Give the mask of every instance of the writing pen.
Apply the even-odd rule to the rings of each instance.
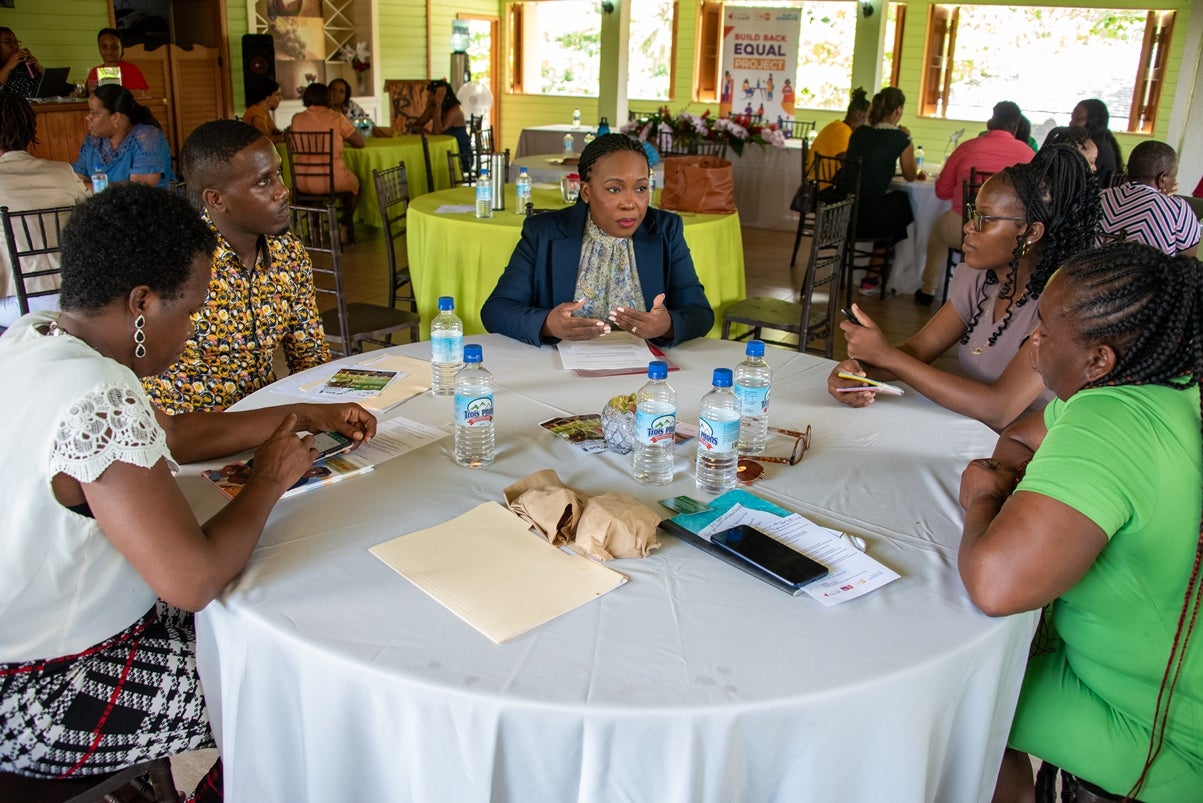
[[[861,382],[871,386],[871,388],[860,388],[838,389],[843,392],[870,390],[877,390],[888,395],[894,395],[899,396],[904,395],[903,389],[893,385],[846,372],[840,372],[836,375],[841,378]]]

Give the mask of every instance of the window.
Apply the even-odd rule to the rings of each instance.
[[[513,45],[513,90],[530,94],[596,96],[600,73],[601,11],[597,0],[559,0],[552,2],[529,1],[511,6],[511,33]],[[676,0],[642,0],[631,5],[627,95],[632,98],[662,100],[670,99],[675,52],[675,22]]]
[[[599,82],[601,27],[600,8],[596,0],[559,0],[555,2],[537,2],[515,3],[512,8],[514,71],[513,91],[533,94],[595,96]]]
[[[1005,99],[1016,100],[1035,124],[1050,117],[1064,125],[1077,101],[1092,97],[1103,99],[1111,113],[1112,128],[1120,130],[1127,116],[1127,131],[1151,133],[1156,119],[1175,12],[1113,9],[939,5],[931,7],[921,92],[920,114],[974,120],[987,119],[995,102]]]
[[[902,58],[902,47],[907,7],[905,3],[889,3],[886,7],[886,19],[882,59],[881,72],[887,86],[898,86],[900,81]]]
[[[800,22],[797,67],[794,83],[798,107],[838,111],[846,108],[850,91],[856,22],[860,4],[853,0],[734,0],[725,6],[782,7],[799,9]],[[722,3],[705,2],[701,9],[698,28],[698,45],[695,51],[695,76],[694,100],[704,102],[716,102],[722,52]]]
[[[642,0],[631,4],[630,19],[627,96],[631,98],[668,101],[671,97],[676,40],[675,0]]]

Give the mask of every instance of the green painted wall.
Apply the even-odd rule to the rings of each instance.
[[[16,8],[0,11],[0,25],[11,26],[46,66],[71,66],[73,80],[81,80],[99,60],[95,42],[96,30],[108,24],[108,0],[15,0]],[[427,3],[420,0],[379,0],[380,51],[378,55],[382,78],[427,78]],[[918,99],[927,15],[933,0],[913,0],[909,3],[903,44],[904,69],[901,87],[911,100],[904,121],[918,142],[928,142],[933,158],[952,132],[981,122],[916,118],[914,111]],[[514,147],[522,127],[570,121],[573,108],[580,108],[587,124],[598,120],[596,97],[550,97],[507,94],[503,79],[501,147]],[[457,13],[500,16],[503,60],[509,48],[505,0],[432,0],[430,32],[433,74],[440,77],[448,72],[450,23]],[[671,108],[699,112],[717,106],[691,103],[693,76],[693,53],[699,7],[694,0],[680,0],[678,7],[678,48]],[[1122,8],[1168,8],[1178,11],[1166,80],[1155,136],[1164,140],[1184,50],[1191,0],[1171,0],[1153,5],[1147,0],[1107,0],[1107,6]],[[230,62],[236,111],[241,111],[241,36],[248,30],[245,0],[226,0]],[[820,127],[841,115],[831,112],[800,110],[801,119],[814,118]],[[858,75],[873,75],[878,54],[868,53],[869,65],[858,60],[854,68]],[[858,24],[875,28],[860,39],[875,41],[880,9],[877,16]],[[1119,134],[1125,153],[1141,140],[1139,136]],[[1050,0],[1044,5],[1069,7],[1080,6],[1082,0]],[[984,4],[1013,5],[1012,0],[978,0]],[[1017,93],[1014,99],[1022,105],[1022,95]]]

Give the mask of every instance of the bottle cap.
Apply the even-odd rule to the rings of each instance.
[[[521,166],[523,167],[520,167],[520,175],[525,175],[529,172],[525,166]]]
[[[712,383],[714,387],[731,387],[733,382],[733,374],[731,369],[727,368],[715,368],[713,374],[713,378]]]
[[[763,341],[757,340],[751,340],[747,342],[746,351],[746,356],[753,357],[763,357],[765,352],[765,345]]]
[[[667,379],[667,364],[662,361],[650,361],[648,367],[648,378],[654,380]]]
[[[452,296],[440,296],[438,300],[438,309],[441,311],[449,311],[454,309],[454,301]]]
[[[479,172],[481,177],[487,177],[489,173],[488,167],[482,166]]]
[[[481,345],[477,344],[469,344],[464,346],[463,353],[463,361],[466,363],[481,363],[483,358],[482,349]]]

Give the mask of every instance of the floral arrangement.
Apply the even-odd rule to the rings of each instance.
[[[726,141],[727,145],[737,156],[741,156],[745,145],[750,142],[761,146],[770,145],[777,148],[785,148],[786,135],[774,125],[755,122],[747,116],[737,116],[725,118],[713,118],[709,110],[700,115],[682,111],[675,114],[665,105],[656,112],[644,118],[629,121],[620,128],[621,132],[634,136],[646,143],[651,138],[653,142],[659,143],[663,137],[691,139],[695,138],[710,141]]]
[[[339,50],[339,54],[342,60],[352,66],[353,70],[359,73],[367,71],[371,66],[371,54],[368,48],[368,43],[360,41],[353,47],[346,45]]]

